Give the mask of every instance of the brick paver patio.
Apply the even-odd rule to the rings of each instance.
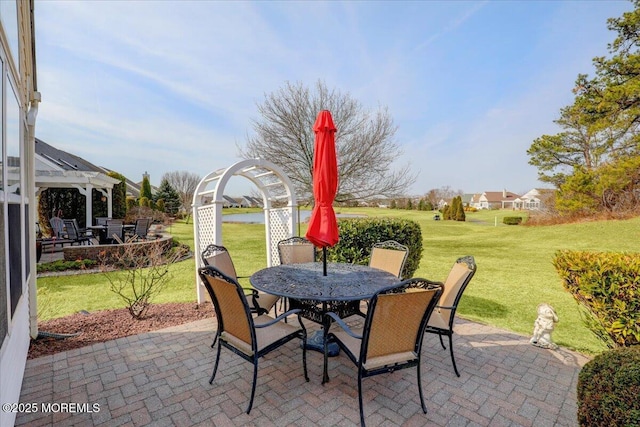
[[[245,414],[251,388],[251,365],[223,348],[218,375],[213,385],[208,384],[215,354],[210,346],[215,328],[215,321],[210,319],[112,341],[28,361],[20,401],[24,403],[53,404],[47,413],[18,414],[15,425],[42,426],[133,425],[178,426],[350,426],[359,424],[356,376],[355,367],[342,355],[329,360],[331,382],[322,386],[322,354],[308,351],[309,383],[303,380],[300,351],[295,340],[260,360],[255,402],[250,415]],[[437,336],[426,335],[423,349],[423,385],[428,414],[421,413],[414,369],[363,379],[365,413],[367,426],[576,426],[576,387],[578,372],[587,359],[582,355],[561,349],[554,351],[537,348],[527,343],[529,338],[460,319],[457,324],[454,339],[456,358],[461,377],[456,377],[450,362],[448,350],[442,350]],[[65,403],[90,404],[62,412]],[[94,412],[77,413],[78,408]]]

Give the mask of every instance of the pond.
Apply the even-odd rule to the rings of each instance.
[[[233,223],[251,223],[264,224],[264,212],[257,212],[255,213],[231,214],[227,215],[223,215],[222,222]],[[301,210],[299,213],[299,218],[300,222],[304,222],[308,221],[311,215],[311,211],[307,210]],[[363,215],[353,214],[335,214],[339,218],[350,218],[363,217]]]

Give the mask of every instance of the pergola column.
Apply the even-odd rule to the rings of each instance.
[[[108,212],[107,213],[107,217],[111,218],[113,217],[112,210],[113,212],[112,205],[112,188],[107,188],[107,208]]]

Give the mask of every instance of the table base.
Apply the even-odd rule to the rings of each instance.
[[[312,335],[307,337],[306,346],[305,344],[306,349],[324,353],[324,334],[322,330],[318,331],[315,331]],[[338,356],[340,349],[337,343],[331,342],[328,346],[328,356],[333,357]]]

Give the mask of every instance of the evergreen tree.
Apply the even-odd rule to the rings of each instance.
[[[170,185],[169,181],[165,177],[162,181],[157,191],[155,196],[154,201],[163,200],[164,202],[164,211],[171,215],[175,215],[178,211],[181,205],[181,201],[180,196],[176,190]]]
[[[456,197],[457,201],[456,206],[455,219],[458,221],[464,221],[466,220],[466,216],[464,210],[463,203],[460,195]]]
[[[116,172],[112,171],[107,174],[108,176],[119,180],[121,182],[113,186],[112,193],[112,218],[124,218],[126,214],[127,207],[126,198],[126,178],[122,175]],[[97,216],[95,212],[93,216]],[[102,216],[106,216],[106,214]]]
[[[443,209],[442,210],[442,219],[445,220],[450,220],[451,218],[451,213],[450,215],[451,209],[449,205],[444,205]]]
[[[140,194],[140,198],[146,198],[151,201],[153,197],[151,189],[151,186],[148,175],[145,172],[145,174],[142,181]]]

